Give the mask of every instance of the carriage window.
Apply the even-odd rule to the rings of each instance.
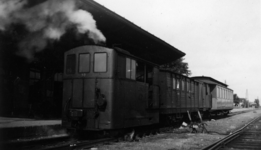
[[[222,95],[221,92],[221,88],[219,86],[219,98],[223,97],[220,95]]]
[[[217,98],[219,98],[219,87],[217,87]]]
[[[219,98],[221,98],[221,89],[222,88],[218,87],[219,91]]]
[[[181,80],[181,84],[182,88],[181,86],[183,92],[185,89],[185,85],[183,80]]]
[[[223,88],[221,88],[222,96],[221,98],[224,98],[224,92]]]
[[[175,88],[176,80],[177,79],[173,78],[173,86],[172,84],[173,88],[174,90]]]
[[[74,74],[75,73],[76,65],[76,55],[74,54],[69,54],[71,55],[67,55],[66,64],[66,74]]]
[[[220,98],[222,98],[222,88],[220,88]]]
[[[126,78],[132,79],[135,80],[136,72],[136,61],[129,58],[126,58]]]
[[[107,70],[107,54],[105,53],[95,53],[94,56],[94,72],[106,72]]]
[[[187,90],[189,93],[190,89],[190,85],[188,80],[187,82]]]
[[[230,92],[231,91],[227,90],[227,99],[230,99]]]
[[[90,68],[90,54],[79,54],[79,68],[78,68],[80,73],[85,72],[89,72]]]
[[[180,88],[179,83],[180,85],[180,80],[177,80],[177,89],[179,89]]]

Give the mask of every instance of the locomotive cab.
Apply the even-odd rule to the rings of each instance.
[[[103,116],[105,115],[109,115],[109,113],[104,113],[110,109],[107,105],[107,101],[111,96],[113,92],[112,90],[113,82],[112,83],[113,74],[114,54],[112,50],[107,48],[102,48],[95,46],[83,46],[71,50],[65,53],[64,81],[63,98],[63,116],[62,123],[65,127],[70,128],[80,128],[97,129],[99,125],[103,123],[106,124],[110,121],[105,119],[104,118],[104,122],[97,122],[98,116],[102,116],[108,118],[111,116]]]
[[[64,70],[63,109],[62,125],[67,128],[76,128],[86,130],[101,130],[125,128],[153,124],[158,123],[159,117],[157,109],[159,106],[159,88],[157,78],[158,70],[155,65],[138,58],[121,49],[114,49],[98,46],[83,46],[70,50],[65,53]]]

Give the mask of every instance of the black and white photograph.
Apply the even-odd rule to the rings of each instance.
[[[261,0],[255,0],[0,0],[0,150],[7,150],[222,150],[227,149],[240,150],[261,149],[261,112],[259,99],[261,95]]]

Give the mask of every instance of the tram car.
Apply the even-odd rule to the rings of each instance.
[[[139,58],[120,48],[108,48],[100,46],[93,46],[89,45],[75,48],[65,52],[64,67],[63,92],[63,108],[62,125],[67,128],[73,128],[85,130],[108,130],[128,128],[157,124],[164,122],[175,121],[183,117],[188,112],[195,112],[200,111],[201,113],[222,112],[228,113],[232,108],[232,99],[233,91],[229,89],[223,84],[213,79],[209,81],[210,78],[205,79],[201,78],[191,78],[165,70],[161,70],[157,64]]]
[[[125,128],[155,124],[159,122],[159,115],[158,111],[159,105],[159,94],[158,77],[159,70],[154,64],[138,58],[123,50],[118,48],[113,49],[97,46],[83,46],[71,50],[65,53],[65,58],[63,100],[63,112],[62,125],[68,128],[79,128],[85,130],[100,130]]]

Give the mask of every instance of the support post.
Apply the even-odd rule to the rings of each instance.
[[[201,128],[202,126],[202,131],[200,132],[204,133],[208,133],[207,129],[206,129],[205,125],[207,125],[207,124],[203,122],[200,112],[198,110],[198,114],[200,118],[201,123],[200,124]]]
[[[202,124],[202,119],[201,115],[199,111],[197,111],[201,122]]]
[[[190,122],[192,122],[191,116],[188,110],[187,112]]]

